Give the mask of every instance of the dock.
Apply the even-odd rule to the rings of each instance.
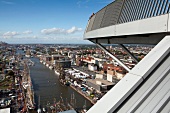
[[[94,105],[96,102],[95,102],[89,97],[84,94],[81,90],[78,90],[72,85],[69,86],[80,94],[85,98],[88,100]]]
[[[31,79],[30,74],[30,70],[28,65],[28,61],[26,59],[24,62],[24,72],[23,76],[24,74],[23,78],[24,76],[23,83],[26,83],[24,84],[23,85],[23,86],[26,91],[26,101],[28,109],[35,109],[35,105],[33,104],[35,104],[34,97],[34,93]]]

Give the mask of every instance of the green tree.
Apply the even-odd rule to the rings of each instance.
[[[15,75],[13,74],[15,74],[11,69],[9,72],[8,70],[8,75],[12,77],[13,79],[14,82],[15,80]]]
[[[9,72],[8,70],[8,75],[13,76],[14,74],[14,73],[11,69]]]

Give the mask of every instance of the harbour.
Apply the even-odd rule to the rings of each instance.
[[[104,2],[101,0],[71,1],[53,0],[49,2],[49,0],[1,0],[0,5],[1,12],[0,47],[0,113],[139,113],[170,113],[170,47],[170,0],[107,0]]]
[[[84,107],[82,106],[86,106],[86,109],[89,109],[92,105],[93,104],[76,91],[72,89],[73,88],[67,86],[63,86],[59,81],[57,76],[53,70],[51,70],[41,63],[40,62],[38,58],[31,58],[31,61],[33,61],[35,65],[34,66],[30,66],[30,74],[32,82],[32,84],[34,88],[34,94],[36,106],[37,109],[38,105],[38,100],[39,96],[41,97],[40,102],[41,109],[42,108],[47,107],[45,108],[50,109],[50,105],[53,105],[55,101],[56,102],[57,102],[61,100],[61,96],[63,99],[64,104],[71,103],[72,99],[73,101],[72,94],[73,96],[73,93],[75,98],[73,107],[76,109],[80,109]],[[31,110],[31,112],[36,112],[33,110]]]

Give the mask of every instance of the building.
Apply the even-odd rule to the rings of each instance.
[[[49,55],[44,55],[43,57],[43,61],[48,62],[50,62],[52,59],[53,58]]]
[[[95,79],[87,79],[86,83],[88,86],[93,88],[97,90],[98,91],[102,92],[106,92],[112,88],[115,84],[106,80],[101,79],[97,78]]]
[[[92,63],[89,63],[88,65],[88,69],[91,71],[97,71],[98,68],[96,64]]]
[[[0,113],[10,113],[10,108],[3,108],[5,109],[0,109]]]
[[[58,65],[60,65],[64,68],[70,68],[71,66],[71,61],[69,60],[56,60],[55,63],[56,67]]]
[[[78,113],[74,110],[67,110],[69,111],[58,112],[61,113]]]
[[[113,77],[116,77],[117,79],[121,79],[125,76],[126,72],[123,68],[119,66],[109,65],[107,68],[107,80],[111,82],[113,82]]]

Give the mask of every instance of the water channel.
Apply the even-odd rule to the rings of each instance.
[[[86,99],[81,95],[74,90],[68,86],[64,86],[59,82],[58,77],[54,72],[54,70],[51,70],[41,63],[40,63],[38,58],[34,57],[35,58],[30,58],[35,64],[34,66],[30,66],[30,74],[34,91],[34,95],[36,106],[37,109],[38,105],[38,101],[40,100],[40,103],[41,107],[48,107],[47,104],[53,105],[54,101],[58,102],[61,98],[62,96],[64,103],[69,102],[70,104],[71,99],[71,95],[74,95],[75,99],[74,105],[75,103],[76,108],[83,108],[84,105],[86,105],[86,109],[88,110],[92,105],[91,102]],[[20,54],[24,54],[22,50],[18,50],[17,53]],[[31,113],[33,113],[36,111],[31,111]],[[40,99],[39,98],[40,96]]]
[[[58,77],[54,72],[54,70],[51,70],[41,63],[40,63],[38,58],[30,58],[35,64],[34,66],[30,66],[30,74],[33,86],[34,91],[34,95],[36,106],[37,109],[38,105],[38,101],[40,100],[40,103],[41,107],[46,107],[50,104],[51,106],[54,102],[55,101],[57,102],[62,99],[60,98],[62,97],[64,102],[70,102],[71,100],[71,95],[74,95],[75,99],[74,105],[75,103],[76,108],[83,108],[84,105],[86,105],[86,108],[89,109],[92,105],[89,101],[82,96],[74,90],[68,86],[65,86],[61,85],[58,79]],[[24,53],[20,50],[16,51],[21,54],[23,54]],[[32,111],[31,113],[34,112],[36,111]],[[40,99],[39,98],[40,96]]]

